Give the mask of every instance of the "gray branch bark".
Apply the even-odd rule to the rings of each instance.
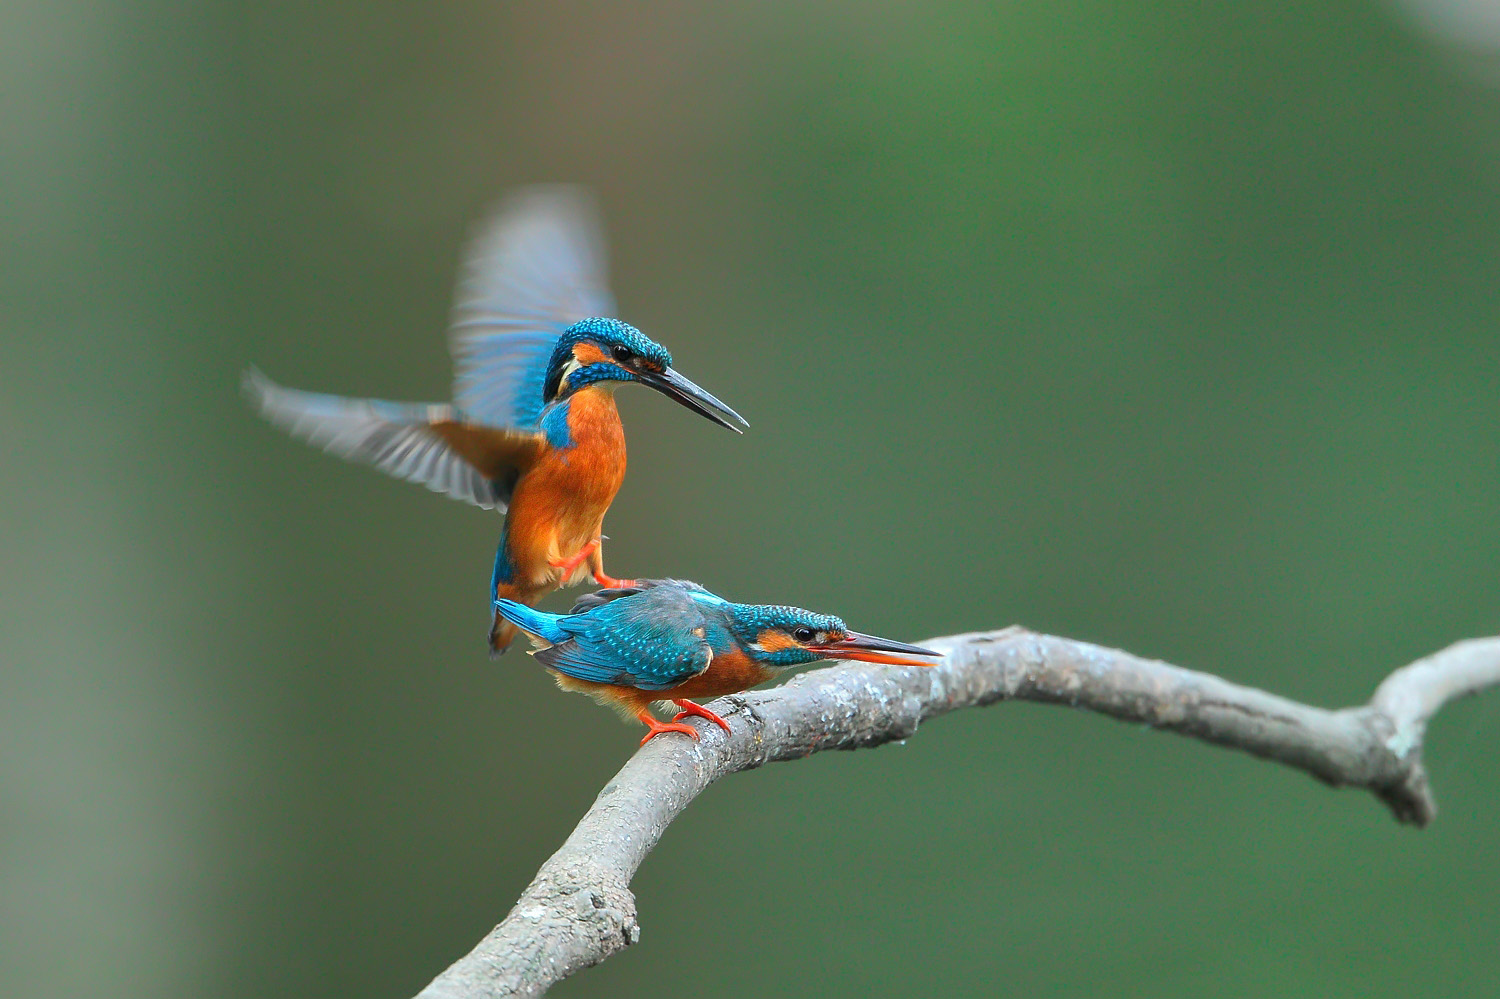
[[[417,999],[472,999],[540,995],[559,980],[604,960],[640,938],[630,880],[672,820],[710,783],[732,773],[829,749],[854,749],[909,738],[922,720],[961,708],[1012,699],[1074,706],[1238,749],[1303,770],[1331,786],[1366,787],[1402,821],[1423,827],[1437,814],[1421,758],[1426,722],[1447,701],[1500,683],[1500,637],[1466,640],[1391,673],[1366,705],[1336,710],[1319,709],[1205,674],[1086,643],[1011,628],[1000,631],[953,636],[921,643],[946,654],[941,665],[928,669],[847,664],[806,673],[777,688],[721,698],[712,705],[733,729],[727,736],[712,725],[699,724],[700,742],[669,736],[647,742],[606,786],[561,848],[546,862],[502,923],[424,989]]]

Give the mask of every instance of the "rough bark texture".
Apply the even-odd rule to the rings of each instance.
[[[1012,699],[1069,705],[1179,733],[1294,766],[1333,786],[1364,787],[1376,794],[1400,821],[1422,826],[1433,820],[1436,811],[1421,760],[1426,721],[1447,701],[1500,683],[1500,637],[1464,641],[1397,671],[1380,684],[1370,704],[1338,710],[1319,709],[1204,674],[1090,644],[1013,629],[954,636],[921,643],[946,654],[942,665],[927,669],[847,664],[799,675],[781,687],[719,699],[712,707],[732,725],[730,734],[699,723],[700,742],[664,735],[644,745],[605,788],[562,847],[547,861],[502,923],[421,992],[418,999],[470,999],[538,995],[563,978],[604,960],[640,938],[630,880],[671,821],[709,784],[727,774],[824,750],[873,746],[910,737],[923,719],[961,708]]]

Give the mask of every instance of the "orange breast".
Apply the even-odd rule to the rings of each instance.
[[[549,560],[571,557],[601,534],[603,518],[623,482],[627,463],[624,434],[611,391],[591,386],[575,394],[569,402],[568,423],[570,447],[559,449],[547,448],[517,482],[509,506],[507,530],[513,577],[517,583],[549,587],[554,571]]]
[[[742,691],[761,683],[772,677],[776,672],[751,661],[739,648],[729,652],[716,654],[709,666],[704,672],[657,696],[674,698],[705,699]]]

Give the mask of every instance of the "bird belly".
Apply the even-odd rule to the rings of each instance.
[[[561,689],[585,694],[601,705],[616,710],[626,721],[634,721],[641,710],[645,709],[661,694],[643,691],[638,688],[599,683],[578,679],[549,668],[548,671]]]
[[[572,558],[601,536],[603,518],[623,482],[626,465],[624,434],[611,395],[591,387],[571,398],[568,418],[569,440],[567,447],[548,448],[517,482],[508,513],[508,534],[513,578],[530,588],[544,591],[566,583],[551,563]],[[586,562],[568,574],[573,578],[589,571]]]

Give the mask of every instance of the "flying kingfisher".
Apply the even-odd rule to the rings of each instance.
[[[726,721],[690,698],[711,698],[742,691],[792,668],[827,658],[899,665],[931,666],[933,662],[913,657],[939,657],[934,651],[850,631],[840,618],[788,606],[732,603],[689,581],[637,580],[631,586],[603,589],[581,598],[567,616],[540,612],[511,599],[496,600],[496,613],[528,635],[536,649],[531,653],[547,667],[562,688],[584,693],[649,727],[641,745],[664,732],[681,732],[697,740],[697,732],[681,720],[689,716],[702,717],[729,731]],[[669,724],[652,715],[650,704],[669,700],[681,710]]]
[[[582,580],[586,569],[601,587],[631,583],[605,574],[601,549],[603,518],[622,483],[626,467],[625,438],[612,392],[622,383],[638,381],[736,433],[749,425],[733,410],[674,370],[669,351],[613,315],[614,307],[606,285],[602,231],[591,197],[572,187],[530,187],[505,198],[471,241],[458,285],[449,336],[456,371],[453,404],[408,404],[309,393],[278,386],[252,367],[244,376],[245,391],[267,419],[315,446],[505,515],[491,580],[491,598],[530,604],[553,589]],[[490,633],[491,652],[504,652],[516,630],[495,614]]]

